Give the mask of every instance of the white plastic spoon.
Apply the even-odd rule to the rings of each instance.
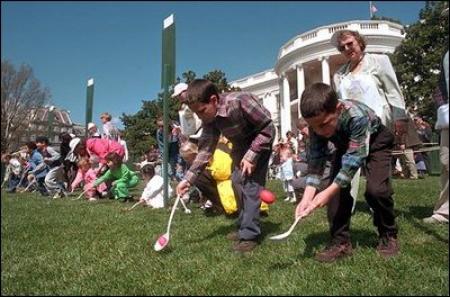
[[[178,203],[180,199],[180,195],[177,195],[176,200],[172,208],[168,223],[167,230],[167,232],[159,237],[157,241],[156,241],[154,245],[154,249],[155,251],[159,251],[166,247],[168,245],[170,237],[169,235],[171,223],[173,218],[174,213],[176,209]]]
[[[284,233],[270,237],[269,239],[274,240],[281,240],[287,238],[291,233],[300,220],[301,218],[300,216],[296,218],[294,222],[289,229],[289,230]]]

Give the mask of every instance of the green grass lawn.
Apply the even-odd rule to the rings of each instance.
[[[106,200],[93,203],[65,199],[53,200],[31,193],[10,195],[2,191],[1,205],[2,295],[445,295],[449,294],[448,225],[426,225],[420,220],[431,213],[439,192],[438,177],[428,177],[424,180],[412,181],[395,180],[394,184],[401,254],[393,259],[385,260],[376,254],[377,235],[371,221],[370,213],[360,194],[356,212],[352,219],[353,256],[331,264],[318,263],[313,258],[314,252],[324,247],[328,238],[328,228],[325,209],[321,209],[298,225],[289,238],[282,242],[272,242],[267,237],[286,231],[293,221],[294,205],[281,201],[284,197],[278,180],[270,182],[268,187],[278,193],[278,201],[272,205],[268,217],[262,219],[263,241],[254,251],[246,255],[233,254],[231,244],[224,236],[233,229],[234,220],[222,216],[206,217],[196,205],[190,205],[194,212],[190,215],[177,211],[172,225],[170,246],[157,254],[152,247],[159,235],[165,232],[170,209],[153,210],[140,207],[128,213],[119,211],[126,205],[112,200]]]

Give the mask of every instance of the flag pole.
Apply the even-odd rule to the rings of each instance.
[[[371,20],[373,15],[372,12],[372,1],[369,1],[369,7],[370,19],[368,20]]]

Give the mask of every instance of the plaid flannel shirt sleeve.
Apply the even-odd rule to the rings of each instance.
[[[215,127],[214,123],[206,125],[203,125],[203,130],[202,134],[199,139],[198,148],[198,153],[196,158],[189,169],[186,173],[184,179],[188,181],[192,186],[197,178],[206,167],[215,149],[220,135],[220,131]]]
[[[342,167],[333,181],[342,188],[349,187],[356,172],[361,166],[369,153],[369,141],[370,137],[369,126],[369,118],[364,116],[350,118],[347,128],[348,126],[350,138],[349,145],[346,152],[342,157]]]
[[[315,188],[319,188],[324,171],[326,162],[328,155],[328,140],[324,138],[319,136],[312,131],[311,130],[310,142],[307,148],[308,152],[308,174],[306,177],[306,185],[311,186]]]
[[[272,144],[275,133],[273,122],[269,111],[263,107],[255,97],[250,94],[243,94],[241,98],[241,108],[243,117],[255,127],[257,134],[243,158],[254,164],[256,163],[262,151],[272,149]]]

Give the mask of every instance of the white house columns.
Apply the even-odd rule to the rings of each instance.
[[[320,58],[322,69],[322,82],[326,84],[330,85],[330,73],[329,60],[329,56],[323,56]]]
[[[298,99],[299,99],[297,107],[298,109],[298,115],[301,116],[300,105],[300,99],[303,92],[305,88],[305,80],[304,69],[302,64],[298,64],[297,66],[296,64],[297,78],[297,89]]]
[[[288,132],[291,128],[291,118],[290,97],[290,90],[288,78],[287,73],[282,74],[282,96],[283,96],[282,100],[280,116],[281,120],[281,137],[285,137],[287,130]]]

